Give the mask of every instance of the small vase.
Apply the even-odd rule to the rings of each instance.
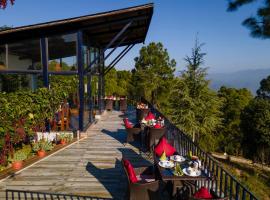
[[[37,153],[38,157],[42,158],[43,157],[47,154],[46,153],[44,150],[39,150]]]
[[[61,145],[65,145],[66,143],[66,141],[62,139],[61,138],[60,143]]]
[[[20,170],[22,167],[23,161],[14,161],[12,164],[12,168],[15,170]]]

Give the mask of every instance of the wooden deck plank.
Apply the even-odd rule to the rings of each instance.
[[[149,158],[145,154],[141,154],[138,148],[130,144],[124,144],[126,134],[122,123],[121,112],[114,111],[103,115],[100,121],[87,130],[87,138],[72,145],[48,158],[47,158],[10,178],[0,182],[0,200],[5,196],[5,189],[33,191],[42,192],[68,194],[72,194],[88,196],[94,196],[100,198],[106,198],[123,199],[126,191],[126,178],[120,162],[123,156],[126,157],[136,166],[143,164],[150,164]]]

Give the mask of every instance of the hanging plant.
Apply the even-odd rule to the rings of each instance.
[[[8,3],[8,1],[9,1],[11,5],[13,5],[15,1],[15,0],[0,0],[0,7],[1,9],[5,9]]]

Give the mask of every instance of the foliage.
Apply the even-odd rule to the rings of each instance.
[[[131,72],[124,70],[120,71],[122,70],[117,71],[117,70],[113,68],[106,74],[105,79],[105,94],[109,96],[110,95],[128,96],[129,88],[131,77]]]
[[[221,114],[219,110],[221,106],[221,101],[217,96],[215,92],[209,89],[209,82],[206,78],[206,69],[201,68],[200,66],[203,62],[203,58],[205,54],[201,52],[201,44],[200,46],[196,40],[195,46],[192,51],[192,57],[187,57],[184,59],[188,62],[187,70],[182,72],[181,76],[176,79],[171,90],[170,97],[170,117],[174,123],[182,130],[192,136],[193,140],[195,140],[202,146],[206,147],[206,150],[211,150],[215,148],[214,141],[214,135],[217,128],[221,123]],[[214,146],[210,146],[210,144]]]
[[[60,133],[62,134],[58,135],[58,139],[61,140],[63,140],[67,142],[71,142],[73,138],[71,134],[69,133]]]
[[[258,98],[254,98],[250,103],[243,112],[241,116],[241,128],[244,134],[243,143],[245,156],[251,157],[256,161],[266,162],[270,163],[270,105],[270,101],[266,99]]]
[[[241,120],[240,117],[242,112],[252,99],[253,97],[250,91],[244,88],[242,89],[229,88],[222,86],[218,92],[218,96],[223,100],[223,104],[221,108],[223,120],[222,121],[222,126],[219,130],[219,150],[228,153],[232,155],[238,155],[241,153],[242,145],[243,134],[240,128],[240,124]]]
[[[270,1],[268,0],[263,1],[264,2],[264,6],[259,8],[257,11],[257,15],[254,17],[250,17],[243,21],[243,25],[247,27],[251,30],[251,34],[253,37],[264,38],[262,39],[269,38],[270,38]],[[240,7],[246,4],[248,4],[256,1],[258,0],[232,0],[229,2],[228,11],[234,11],[238,9]]]
[[[260,88],[257,91],[257,96],[261,98],[265,98],[270,99],[270,76],[269,76],[266,78],[261,80],[260,84]]]
[[[5,9],[8,3],[8,0],[0,0],[0,9]],[[10,4],[13,5],[15,1],[16,0],[9,0]]]
[[[52,150],[54,146],[53,146],[52,142],[51,142],[47,140],[41,139],[43,140],[41,140],[37,142],[32,143],[32,150],[35,152],[37,152],[41,150],[48,151]]]
[[[146,99],[150,100],[151,103],[156,105],[158,108],[163,109],[167,107],[169,89],[172,85],[173,81],[176,63],[174,59],[170,59],[167,49],[165,49],[161,43],[156,43],[152,42],[147,46],[141,48],[139,57],[135,57],[135,68],[132,72],[133,77],[132,78],[132,87],[133,89],[132,94],[136,94],[145,98]]]
[[[76,77],[66,77],[58,76],[56,77],[51,77],[51,89],[44,88],[40,88],[33,92],[29,90],[21,90],[14,92],[6,93],[0,91],[0,143],[2,146],[0,157],[0,164],[5,164],[7,155],[12,153],[13,145],[17,145],[23,142],[28,138],[32,136],[37,131],[45,131],[45,123],[48,119],[52,119],[59,106],[62,102],[65,99],[71,94],[77,91],[77,81]]]
[[[14,151],[16,152],[12,155],[14,156],[9,157],[9,161],[12,162],[18,161],[22,161],[26,159],[27,159],[28,155],[26,152],[21,149],[17,151]]]

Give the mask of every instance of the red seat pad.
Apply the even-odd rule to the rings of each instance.
[[[164,151],[166,155],[166,156],[170,156],[174,154],[176,151],[176,149],[168,143],[166,138],[164,137],[162,137],[158,144],[155,148],[154,150],[156,155],[158,155],[160,157],[163,153]]]
[[[128,118],[124,118],[126,119],[123,119],[123,121],[125,125],[126,128],[133,128],[132,124],[129,122]]]
[[[133,164],[129,163],[131,162],[125,159],[123,159],[124,166],[127,171],[129,178],[129,180],[133,183],[139,182],[138,181],[138,180],[136,176],[136,174],[132,165]]]
[[[159,129],[163,127],[161,125],[157,123],[157,124],[154,125],[154,128]]]
[[[155,115],[153,113],[149,112],[147,116],[145,118],[146,122],[147,121],[155,119]]]
[[[195,198],[208,199],[212,199],[213,197],[210,193],[207,188],[203,187],[201,187],[194,195]]]

